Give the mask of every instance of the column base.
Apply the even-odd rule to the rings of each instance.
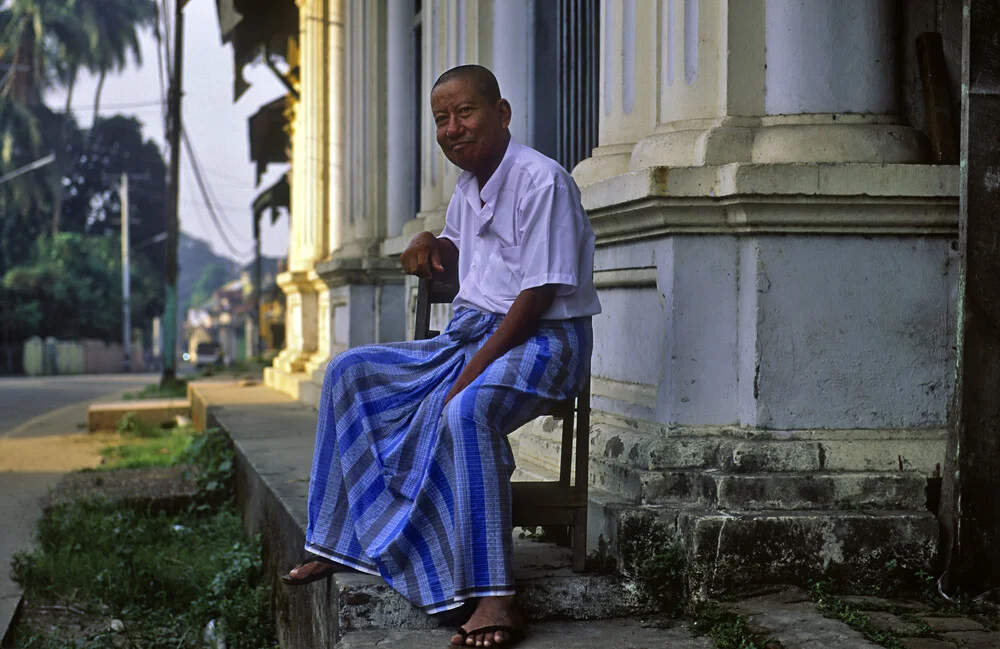
[[[625,143],[597,147],[593,151],[591,157],[584,159],[572,170],[572,175],[579,186],[587,185],[626,173],[630,170],[630,161],[634,143]]]
[[[719,120],[689,120],[663,125],[652,134],[636,143],[631,152],[629,169],[633,171],[659,166],[676,167],[719,165],[740,162],[764,164],[813,163],[856,163],[901,164],[926,162],[929,158],[929,147],[925,136],[894,116],[810,114],[753,118],[726,118]]]
[[[316,294],[313,290],[309,277],[312,273],[308,271],[292,271],[279,274],[276,280],[279,287],[286,294],[286,329],[288,333],[285,347],[275,359],[273,365],[288,374],[303,372],[307,361],[316,349]]]

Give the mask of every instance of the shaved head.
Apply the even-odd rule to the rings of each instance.
[[[475,91],[490,105],[494,105],[501,99],[501,95],[497,79],[489,69],[478,65],[463,65],[448,70],[439,77],[432,88],[432,93],[439,85],[455,80],[465,81],[471,85]]]

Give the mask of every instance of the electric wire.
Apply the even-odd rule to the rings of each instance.
[[[182,129],[182,137],[185,141],[185,146],[189,152],[190,163],[198,177],[202,178],[210,199],[216,207],[220,206],[221,202],[215,193],[212,185],[207,178],[198,155],[190,141],[186,129]],[[249,242],[249,238],[241,232],[239,228],[235,227],[224,210],[220,209],[231,234],[241,241],[245,243]]]
[[[212,221],[221,238],[225,244],[234,255],[242,258],[249,255],[251,251],[240,251],[230,240],[217,214],[214,206],[207,190],[205,181],[196,164],[194,164],[189,167],[193,172],[199,189]],[[194,150],[187,135],[186,130],[181,127],[181,133],[183,144],[193,162],[195,158]]]

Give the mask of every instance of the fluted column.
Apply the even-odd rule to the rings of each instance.
[[[658,4],[651,0],[603,0],[601,4],[601,39],[599,121],[599,145],[590,157],[579,163],[573,173],[578,183],[583,185],[627,172],[633,147],[638,140],[650,133],[656,123],[657,85],[650,82],[657,77],[657,57],[648,55],[654,51],[658,31]]]
[[[286,347],[275,360],[274,367],[285,374],[294,374],[304,371],[310,358],[317,350],[318,321],[315,264],[327,255],[327,171],[325,163],[327,130],[326,99],[326,42],[327,0],[298,0],[300,23],[298,49],[300,75],[292,141],[292,191],[289,271],[278,276],[277,283],[286,295]]]
[[[659,0],[658,57],[660,64],[657,127],[633,147],[630,170],[659,166],[717,165],[732,162],[779,163],[824,162],[862,162],[901,163],[922,161],[926,155],[924,139],[899,116],[896,99],[898,56],[895,32],[899,8],[894,0],[828,0],[804,3],[797,0]]]

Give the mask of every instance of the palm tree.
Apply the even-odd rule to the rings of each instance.
[[[89,42],[89,47],[84,57],[69,63],[76,66],[72,71],[67,88],[71,91],[75,76],[81,64],[99,77],[94,100],[94,119],[96,123],[104,83],[108,73],[120,71],[126,67],[130,53],[136,64],[141,65],[142,55],[139,40],[139,29],[152,25],[156,17],[157,7],[155,0],[74,0],[74,13]]]
[[[81,27],[72,12],[71,0],[13,0],[8,8],[0,11],[0,60],[9,66],[4,77],[2,94],[28,104],[41,104],[42,91],[58,80],[54,72],[58,69],[60,60],[74,53],[82,53],[88,48]]]

